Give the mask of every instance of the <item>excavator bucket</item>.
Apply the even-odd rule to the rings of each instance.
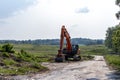
[[[56,55],[55,62],[63,62],[64,60],[64,56],[61,51],[62,50],[58,50],[58,54]]]

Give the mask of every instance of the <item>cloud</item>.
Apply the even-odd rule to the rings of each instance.
[[[26,8],[27,7],[35,3],[33,2],[36,0],[0,0],[0,18],[6,18],[10,16],[11,16],[15,15],[13,13]]]
[[[88,7],[85,7],[81,8],[77,8],[75,9],[75,13],[89,13],[90,9],[89,11]]]

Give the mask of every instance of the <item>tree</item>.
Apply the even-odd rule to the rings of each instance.
[[[113,47],[112,42],[112,38],[113,32],[115,28],[113,27],[109,28],[108,29],[106,32],[106,35],[105,44],[107,47],[111,49]]]
[[[113,47],[112,48],[116,53],[120,53],[120,26],[118,26],[120,25],[116,26],[116,28],[113,33],[112,38],[112,43]]]
[[[119,5],[120,7],[120,0],[116,0],[116,5]]]
[[[116,25],[115,27],[108,28],[106,35],[105,44],[108,48],[112,49],[115,53],[120,53],[120,25]]]
[[[117,19],[120,19],[120,12],[119,10],[116,14]],[[116,6],[117,4],[120,8],[120,0],[116,0],[115,4],[116,2]]]
[[[110,48],[117,53],[120,53],[120,24],[114,27],[108,28],[106,35],[105,44],[108,48]],[[117,19],[120,19],[120,12],[119,10],[116,14]],[[116,2],[116,5],[120,7],[120,0],[116,0],[115,4]]]

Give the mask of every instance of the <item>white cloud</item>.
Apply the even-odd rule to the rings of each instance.
[[[81,8],[76,8],[75,11],[77,13],[89,13],[90,9],[89,11],[88,7],[85,7]]]
[[[115,16],[115,14],[118,10],[118,7],[114,5],[115,0],[38,0],[36,4],[34,6],[30,6],[30,7],[20,14],[16,13],[16,16],[12,16],[4,20],[5,21],[10,24],[0,24],[1,29],[0,30],[0,39],[34,39],[43,38],[41,39],[50,38],[59,38],[60,36],[60,30],[62,25],[65,25],[69,32],[72,38],[75,37],[79,37],[96,38],[100,38],[104,39],[106,30],[107,28],[115,25],[116,23],[117,25],[117,20]],[[78,8],[78,12],[86,12],[88,11],[89,13],[85,15],[83,14],[76,14],[74,10]],[[83,7],[86,6],[88,7]]]

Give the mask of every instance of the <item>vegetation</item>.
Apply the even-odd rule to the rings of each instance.
[[[100,55],[104,56],[106,61],[107,61],[108,65],[110,65],[112,68],[117,70],[120,71],[120,56],[115,54],[111,54],[111,50],[107,48],[103,45],[92,45],[88,46],[82,46],[80,47],[81,51],[82,59],[83,57],[85,61],[86,58],[87,60],[86,56],[92,58],[91,54],[92,55]],[[85,56],[86,57],[84,57],[84,56]]]
[[[119,10],[116,14],[117,19],[120,19],[120,12]],[[120,8],[120,0],[116,0],[116,6],[117,4]]]
[[[59,39],[38,39],[36,40],[23,40],[19,41],[15,40],[0,40],[1,45],[2,44],[7,43],[20,44],[28,44],[41,45],[59,45],[59,41],[60,43]],[[72,38],[71,40],[73,44],[77,44],[90,45],[103,44],[104,40],[100,39],[101,40],[97,39],[99,40],[95,40],[84,38]]]
[[[81,54],[84,55],[106,55],[108,53],[108,49],[103,45],[92,45],[88,46],[80,46]]]
[[[14,75],[23,74],[34,73],[47,70],[47,68],[42,66],[41,66],[40,62],[41,62],[40,58],[33,56],[35,55],[30,54],[23,50],[22,50],[19,52],[15,52],[13,49],[13,45],[9,44],[5,44],[1,47],[0,58],[0,75]]]
[[[113,51],[117,52],[115,53],[120,53],[120,49],[119,51],[120,47],[120,37],[119,39],[120,35],[120,24],[119,24],[114,27],[108,28],[106,35],[106,38],[105,43],[107,47],[113,49]],[[117,19],[120,19],[120,12],[119,10],[116,14]],[[115,2],[117,6],[119,6],[120,8],[120,0],[116,0],[116,2]]]
[[[117,26],[109,28],[108,29],[106,35],[105,45],[109,48],[111,49],[116,53],[120,53],[120,25],[117,25]]]
[[[119,24],[114,27],[107,28],[109,29],[107,31],[106,34],[105,44],[107,48],[108,48],[110,52],[108,52],[113,54],[106,55],[105,58],[108,64],[112,66],[114,68],[120,71],[120,24]],[[116,14],[117,19],[120,19],[120,12],[119,10]],[[116,0],[116,2],[115,2],[117,6],[119,6],[120,8],[120,0]]]
[[[117,27],[116,28],[116,29],[113,34],[113,38],[112,36],[113,42],[112,41],[113,44],[113,49],[116,53],[120,54],[120,26],[119,26]]]
[[[58,52],[56,51],[60,48],[59,47],[58,45],[40,45],[24,44],[12,44],[14,45],[12,49],[14,52],[15,53],[4,52],[6,51],[2,52],[2,46],[7,45],[6,44],[2,45],[1,46],[0,51],[1,49],[0,56],[0,75],[15,75],[22,74],[37,73],[41,71],[49,70],[45,67],[41,66],[40,62],[47,62],[45,61],[53,62],[54,60],[54,58]],[[83,45],[80,45],[82,60],[86,60],[93,59],[93,56],[90,55],[104,55],[105,57],[105,58],[109,64],[113,66],[113,63],[115,68],[119,69],[119,65],[114,64],[114,62],[116,58],[117,57],[112,56],[109,56],[111,55],[107,53],[109,53],[108,48],[107,48],[103,45],[91,45],[87,46]],[[109,58],[112,58],[112,62],[110,62],[111,59]],[[119,63],[120,57],[119,59],[117,58]],[[11,45],[10,43],[9,45]],[[118,57],[120,56],[116,56]]]
[[[113,47],[112,42],[112,37],[114,29],[114,27],[110,27],[112,28],[108,28],[107,32],[106,30],[106,35],[105,44],[107,47],[111,49]]]
[[[1,47],[1,51],[3,52],[14,53],[13,46],[14,45],[11,45],[8,43],[6,44]]]
[[[106,55],[105,58],[107,62],[111,67],[120,71],[120,56],[116,55]]]
[[[105,44],[108,48],[112,49],[116,54],[120,54],[120,24],[119,24],[114,27],[108,28],[106,35]],[[117,14],[116,12],[116,15],[117,19],[120,19],[120,12],[119,10]],[[116,2],[115,2],[117,6],[119,6],[120,8],[120,0],[116,0]]]

